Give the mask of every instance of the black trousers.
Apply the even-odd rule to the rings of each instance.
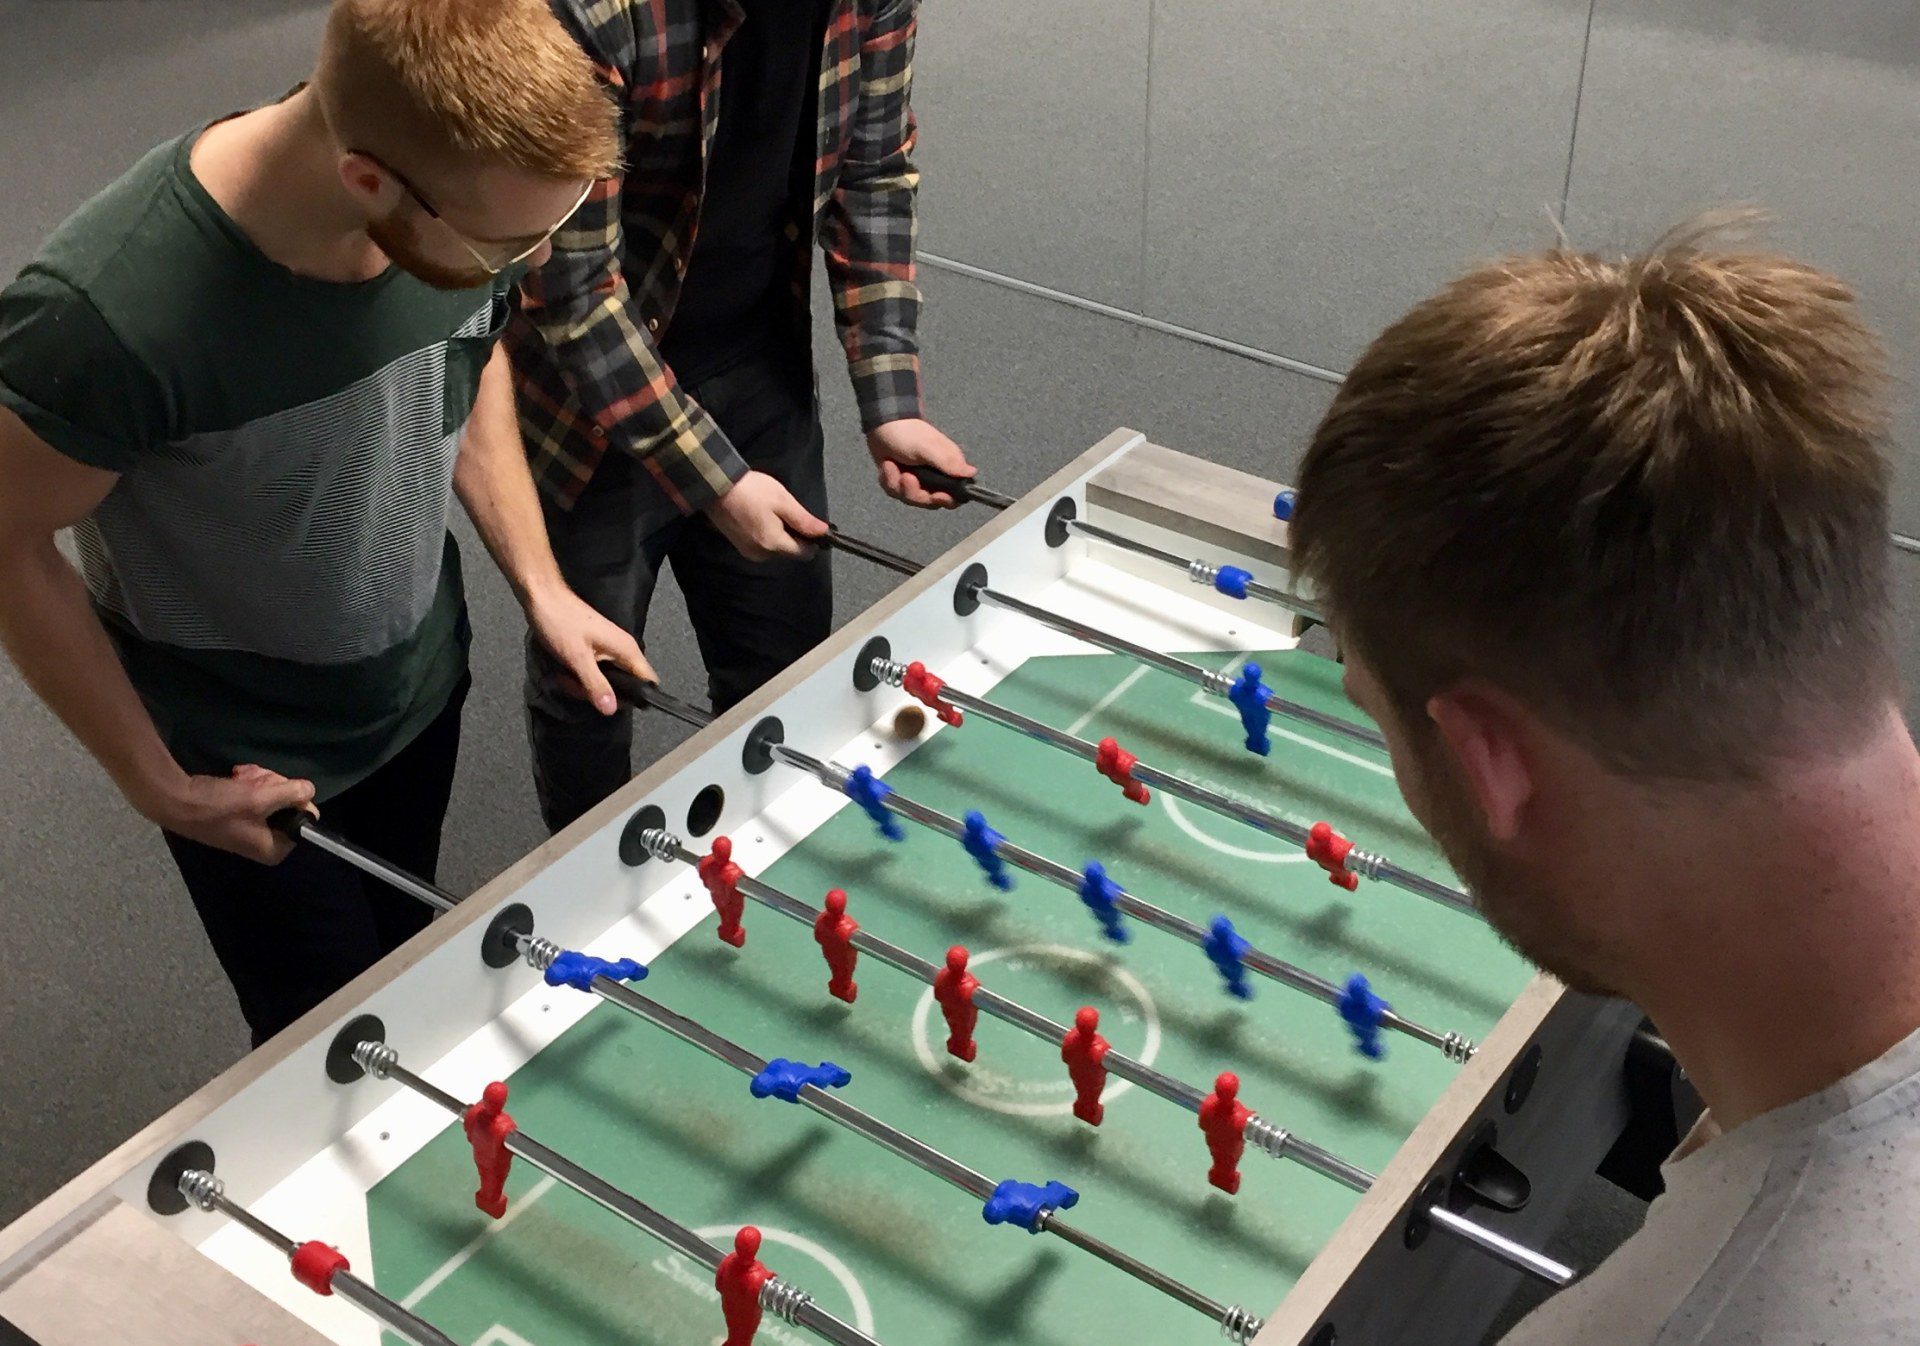
[[[235,991],[256,1048],[425,927],[432,914],[430,908],[310,845],[299,845],[279,866],[268,866],[163,831],[214,950]],[[322,805],[325,825],[400,867],[430,880],[435,876],[458,750],[467,684],[464,680],[443,712],[407,746],[374,773]]]
[[[658,517],[659,491],[632,457],[616,450],[607,454],[571,511],[546,505],[548,529],[563,575],[582,599],[644,640],[648,611],[662,569],[670,568],[685,597],[715,710],[725,710],[765,683],[829,634],[832,627],[832,572],[825,548],[807,560],[746,561],[702,513],[649,528],[648,516]],[[805,354],[767,352],[690,386],[688,392],[718,423],[751,467],[776,477],[816,516],[827,517],[824,445],[811,369]],[[526,699],[536,787],[546,825],[558,832],[631,778],[632,711],[606,716],[554,685],[557,666],[545,649],[529,639]]]

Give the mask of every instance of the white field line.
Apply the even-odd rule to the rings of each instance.
[[[1131,672],[1063,731],[1068,735],[1075,736],[1099,714],[1108,708],[1151,669],[1142,664]]]
[[[534,1346],[527,1339],[499,1324],[495,1324],[476,1342],[474,1346]]]
[[[489,1241],[504,1231],[515,1219],[556,1185],[555,1178],[546,1177],[515,1200],[506,1215],[500,1221],[491,1221],[471,1240],[417,1286],[401,1303],[402,1307],[411,1310],[469,1260]],[[505,1328],[494,1328],[495,1332],[506,1332]],[[513,1338],[520,1346],[530,1345]],[[485,1341],[494,1340],[490,1335]]]

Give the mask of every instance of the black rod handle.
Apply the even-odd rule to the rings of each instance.
[[[645,707],[649,705],[648,693],[656,685],[647,682],[617,665],[602,663],[599,668],[617,698],[624,704],[634,707]]]
[[[972,500],[973,485],[971,479],[961,478],[927,465],[911,465],[900,468],[903,474],[913,477],[921,487],[931,493],[945,493],[957,502],[968,502]]]
[[[315,816],[309,809],[298,807],[289,807],[277,811],[267,818],[266,823],[271,830],[292,841],[299,842],[304,838],[306,827],[316,821]]]
[[[661,711],[693,727],[703,727],[715,718],[710,711],[664,692],[657,683],[648,682],[617,666],[603,663],[600,668],[618,698],[629,707]]]

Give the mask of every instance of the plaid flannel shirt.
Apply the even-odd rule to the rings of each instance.
[[[697,231],[706,164],[718,123],[724,47],[743,19],[735,0],[552,0],[555,12],[590,56],[623,107],[625,175],[599,184],[555,239],[552,259],[525,279],[506,340],[515,366],[522,429],[535,478],[548,498],[565,509],[574,503],[611,445],[634,454],[677,508],[689,514],[714,500],[748,469],[713,419],[684,392],[660,354],[656,339],[671,321]],[[920,297],[913,275],[918,175],[911,158],[917,134],[909,96],[919,0],[831,0],[820,66],[813,193],[787,224],[798,314],[808,312],[813,243],[824,251],[837,319],[865,429],[923,413],[916,331]]]

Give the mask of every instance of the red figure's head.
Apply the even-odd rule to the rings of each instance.
[[[968,950],[963,946],[955,945],[949,949],[946,960],[948,969],[956,975],[965,972],[968,966],[969,956]]]
[[[1237,1075],[1231,1072],[1223,1072],[1216,1078],[1215,1092],[1219,1098],[1225,1101],[1231,1101],[1236,1098],[1240,1083]]]
[[[746,1259],[756,1259],[762,1243],[762,1233],[754,1226],[743,1226],[737,1231],[734,1247],[737,1254]]]
[[[1099,1015],[1097,1009],[1091,1006],[1081,1007],[1077,1013],[1075,1022],[1078,1030],[1083,1036],[1090,1036],[1097,1031],[1099,1023]]]
[[[835,889],[827,893],[825,899],[825,907],[827,912],[835,918],[845,914],[847,903],[847,895],[843,890]]]
[[[508,1086],[503,1082],[498,1081],[488,1084],[483,1092],[483,1104],[489,1111],[498,1112],[504,1108],[508,1100],[509,1094]]]
[[[723,863],[728,862],[731,857],[732,844],[730,838],[726,836],[719,836],[712,841],[711,854]]]

